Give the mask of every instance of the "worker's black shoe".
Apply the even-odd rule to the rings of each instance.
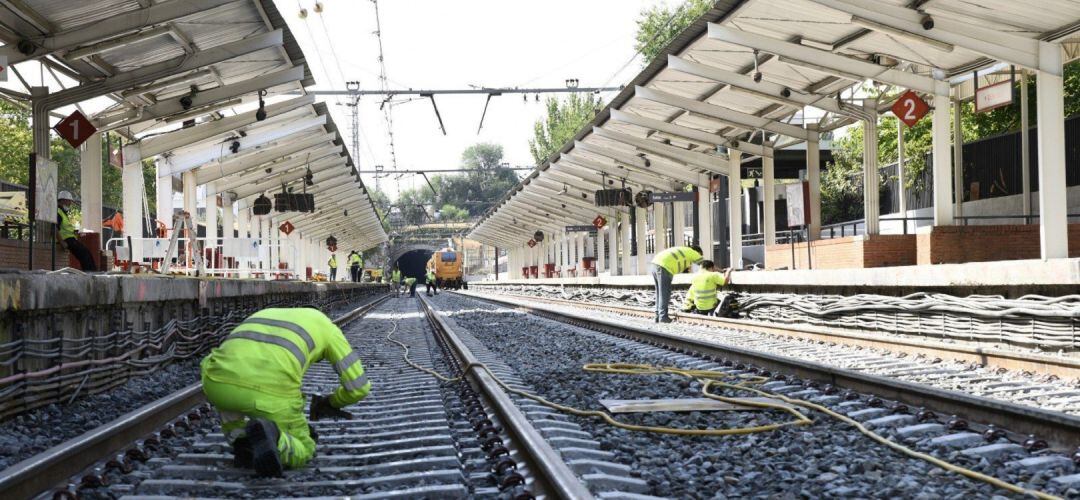
[[[260,418],[250,421],[245,430],[252,449],[252,464],[258,477],[281,477],[283,473],[283,467],[278,450],[277,445],[280,432],[275,424],[269,420]]]
[[[659,321],[661,323],[672,323],[673,321],[671,318],[667,317],[662,317],[664,318],[660,318]]]
[[[236,439],[232,444],[233,460],[233,467],[247,469],[252,468],[253,455],[251,443],[248,437],[244,436]]]

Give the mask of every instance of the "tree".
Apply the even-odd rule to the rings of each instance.
[[[541,164],[575,136],[577,132],[594,118],[601,105],[599,97],[595,97],[591,94],[573,93],[564,99],[548,98],[545,101],[547,117],[534,123],[534,138],[529,141],[530,151],[537,165]]]
[[[504,154],[502,145],[490,143],[477,143],[467,148],[461,155],[461,168],[480,171],[497,169],[500,165]]]
[[[665,4],[655,5],[640,12],[637,21],[637,28],[635,49],[643,55],[643,66],[647,66],[672,40],[712,6],[714,0],[686,0],[677,7],[672,8]]]
[[[853,126],[843,135],[832,142],[833,161],[822,175],[822,215],[824,224],[856,219],[863,216],[862,191],[863,126]],[[971,102],[964,102],[961,127],[964,141],[972,141],[1000,134],[1017,132],[1020,128],[1019,81],[1014,86],[1015,104],[976,114]],[[923,191],[927,187],[922,185],[923,173],[927,167],[927,156],[932,148],[932,121],[928,115],[911,128],[904,125],[905,188]],[[898,157],[897,127],[899,122],[891,113],[878,120],[878,165],[885,165],[896,162]],[[1064,68],[1065,116],[1080,114],[1080,65],[1072,64]],[[1028,84],[1029,124],[1034,127],[1036,121],[1035,85],[1033,81]],[[863,88],[863,92],[874,97],[876,91],[872,88]]]
[[[444,204],[438,212],[440,220],[446,222],[458,222],[467,220],[469,218],[469,214],[467,210],[455,206],[451,204]]]

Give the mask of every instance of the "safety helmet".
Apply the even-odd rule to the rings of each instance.
[[[74,197],[71,192],[65,190],[59,192],[57,198],[58,201],[68,200],[69,201],[76,201]]]

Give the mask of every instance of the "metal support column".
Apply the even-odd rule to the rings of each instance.
[[[863,121],[864,131],[863,173],[864,181],[864,207],[865,235],[875,235],[880,233],[879,221],[880,217],[880,185],[878,167],[877,128],[876,100],[868,100],[865,105],[870,118]],[[946,109],[946,117],[949,110]]]
[[[1022,210],[1025,217],[1024,224],[1031,223],[1029,218],[1032,214],[1030,170],[1030,117],[1028,93],[1028,77],[1026,69],[1020,69],[1020,119],[1021,141],[1021,178]]]
[[[707,174],[702,176],[703,180],[697,187],[698,197],[698,219],[697,219],[699,239],[698,243],[703,252],[704,258],[712,260],[715,256],[712,213],[712,194],[709,190],[709,175]]]
[[[80,149],[80,165],[81,169],[80,178],[81,196],[80,194],[82,219],[81,224],[82,230],[102,234],[102,151],[101,134],[95,133],[90,136]],[[101,245],[106,243],[102,240]]]
[[[810,123],[805,125],[808,133],[806,160],[809,201],[809,214],[805,215],[809,226],[808,239],[815,240],[820,238],[820,230],[822,221],[821,200],[820,149],[820,142],[819,123]]]
[[[933,162],[932,173],[934,226],[946,226],[954,224],[952,205],[952,185],[951,181],[952,171],[952,161],[950,137],[950,100],[948,94],[934,96],[933,103],[932,142]]]
[[[729,162],[728,190],[729,206],[729,225],[730,257],[731,267],[735,269],[742,269],[742,209],[741,158],[741,152],[733,150],[728,150]],[[712,259],[712,253],[706,253],[706,259]]]
[[[962,126],[962,105],[961,100],[957,99],[953,101],[953,141],[954,193],[955,217],[959,219],[963,216],[963,191],[964,187],[963,164],[963,146],[964,140]]]
[[[647,214],[646,210],[635,207],[630,208],[636,211],[635,223],[636,237],[635,244],[637,249],[635,259],[635,275],[645,275],[648,262],[646,248],[646,224]]]
[[[1040,70],[1036,78],[1037,106],[1040,236],[1042,259],[1067,258],[1069,254],[1066,185],[1062,47],[1057,43],[1039,42]]]
[[[776,244],[775,196],[775,169],[773,156],[770,151],[767,155],[762,157],[763,178],[762,180],[763,226],[764,244],[767,246]]]

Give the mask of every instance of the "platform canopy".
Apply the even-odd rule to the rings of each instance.
[[[1077,31],[1080,26],[1080,3],[1068,0],[795,0],[721,0],[677,37],[578,134],[514,188],[474,226],[468,237],[493,245],[519,249],[538,231],[560,233],[565,225],[587,224],[599,214],[617,217],[628,208],[596,208],[594,190],[627,186],[634,190],[677,191],[690,184],[706,190],[716,175],[740,177],[740,163],[808,140],[816,142],[820,133],[855,123],[873,121],[909,89],[933,103],[935,96],[970,97],[973,72],[980,71],[980,85],[1009,78],[1010,66],[1061,75],[1061,64],[1080,55]],[[872,102],[857,88],[874,81],[885,92]],[[943,195],[951,210],[951,180]]]
[[[0,53],[17,72],[25,61],[40,61],[56,81],[75,81],[66,88],[32,88],[20,73],[14,77],[27,89],[3,91],[4,98],[33,102],[35,151],[39,156],[48,155],[49,116],[65,115],[79,105],[100,131],[114,131],[129,140],[123,149],[125,211],[129,214],[144,212],[140,162],[153,159],[166,186],[177,175],[206,189],[209,208],[212,195],[222,194],[227,218],[231,222],[232,202],[243,212],[256,197],[288,189],[315,194],[316,212],[288,215],[302,237],[312,242],[333,234],[344,249],[368,249],[387,240],[377,213],[344,142],[325,105],[316,103],[305,89],[315,83],[302,52],[272,0],[16,0],[0,2]],[[128,216],[128,232],[141,234],[141,218]],[[216,211],[208,210],[207,228],[216,227]]]

